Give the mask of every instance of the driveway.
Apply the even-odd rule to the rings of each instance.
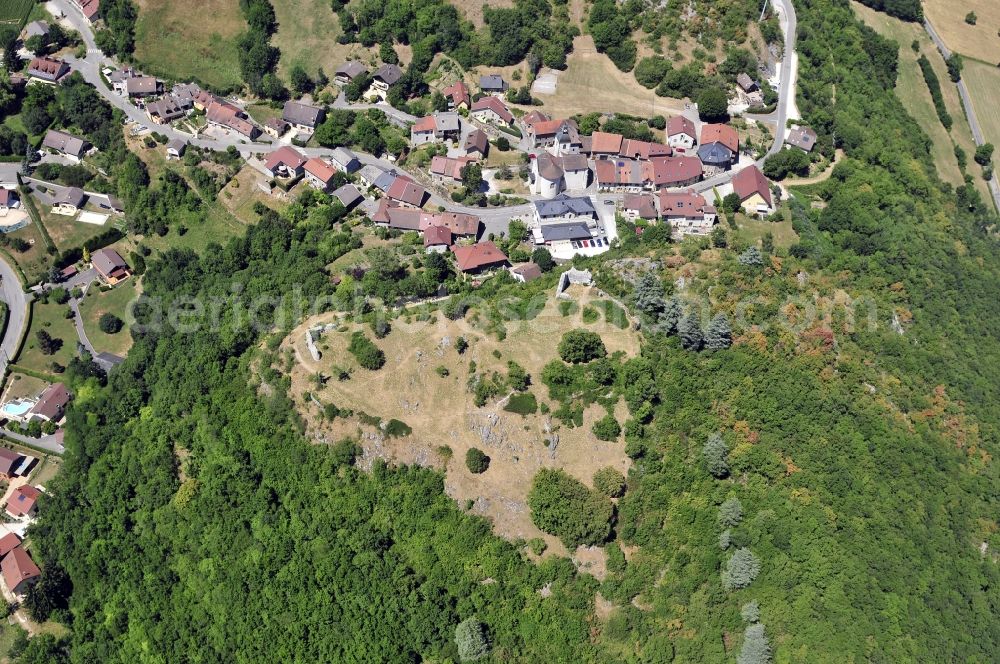
[[[7,327],[3,339],[0,343],[0,375],[6,374],[8,364],[17,352],[17,346],[26,325],[28,304],[31,296],[25,293],[15,271],[5,257],[0,256],[0,298],[7,304],[9,311]]]

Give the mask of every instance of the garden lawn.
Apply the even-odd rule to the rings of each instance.
[[[141,293],[141,287],[135,277],[107,291],[103,291],[99,288],[91,287],[80,304],[80,310],[85,331],[96,352],[109,352],[124,357],[133,343],[129,329],[130,314],[129,306]],[[115,314],[126,323],[117,334],[107,334],[100,329],[99,320],[102,315],[109,312]]]
[[[69,303],[60,305],[51,300],[47,304],[36,301],[32,305],[32,313],[30,327],[24,345],[15,361],[19,365],[38,372],[52,373],[51,366],[54,361],[64,366],[75,356],[78,339],[73,320],[64,316],[69,309]],[[41,330],[46,330],[53,338],[62,340],[62,346],[52,355],[44,355],[39,348],[36,333]]]

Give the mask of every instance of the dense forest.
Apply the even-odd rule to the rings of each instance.
[[[799,242],[790,249],[728,247],[714,268],[698,270],[686,295],[710,302],[701,317],[736,316],[749,297],[762,329],[736,330],[732,344],[707,345],[685,298],[667,304],[619,279],[609,260],[664,250],[664,235],[648,232],[592,263],[604,289],[630,299],[650,324],[641,357],[627,362],[568,352],[543,377],[549,396],[572,423],[579,386],[605,385],[626,401],[630,416],[621,427],[633,464],[609,531],[584,522],[565,541],[606,541],[609,577],[599,583],[558,557],[536,565],[447,498],[439,473],[377,464],[369,475],[353,468],[354,444],[308,445],[281,383],[260,384],[252,364],[284,334],[239,325],[235,313],[253,298],[298,292],[309,298],[333,292],[323,266],[352,247],[345,234],[265,215],[259,226],[202,256],[176,250],[148,263],[145,293],[168,304],[196,296],[230,300],[218,328],[183,334],[170,328],[135,330],[136,344],[105,387],[80,390],[69,417],[66,460],[31,535],[46,575],[67,574],[72,593],[54,592],[53,614],[72,629],[67,640],[36,639],[23,661],[122,662],[225,661],[447,661],[491,649],[493,661],[700,662],[713,661],[782,662],[992,662],[1000,651],[1000,579],[995,560],[1000,479],[994,460],[1000,426],[999,250],[992,229],[998,221],[970,184],[954,189],[937,180],[924,134],[893,95],[898,47],[857,22],[846,0],[798,1],[800,108],[807,122],[848,154],[816,192],[823,206],[792,205]],[[763,325],[805,282],[831,300],[837,293],[873,302],[876,325],[849,325],[841,312],[803,331]],[[558,493],[536,492],[540,522],[557,529],[562,496],[606,518],[606,502],[561,479]],[[592,615],[596,591],[617,607],[603,620]]]

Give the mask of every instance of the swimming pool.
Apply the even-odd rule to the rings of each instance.
[[[19,417],[25,414],[35,405],[35,401],[25,400],[17,400],[19,401],[6,402],[0,409],[0,415],[7,417]]]

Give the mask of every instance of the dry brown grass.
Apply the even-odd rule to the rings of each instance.
[[[587,35],[575,38],[573,52],[567,57],[567,69],[559,74],[555,95],[538,95],[543,104],[542,110],[556,117],[568,117],[577,113],[606,112],[621,112],[643,117],[655,115],[678,115],[683,109],[683,101],[656,96],[654,90],[648,90],[635,81],[633,74],[619,71],[606,55],[597,53],[591,36]]]
[[[631,357],[639,351],[638,334],[600,322],[586,326],[578,315],[563,317],[553,297],[534,320],[508,323],[506,341],[500,342],[469,321],[406,322],[402,317],[393,322],[392,333],[375,343],[386,353],[386,367],[373,373],[360,368],[346,351],[349,335],[358,326],[346,325],[343,331],[328,332],[318,343],[324,357],[315,363],[306,349],[304,332],[317,319],[298,327],[282,345],[297,358],[292,371],[292,393],[309,426],[310,434],[319,440],[334,441],[346,436],[359,437],[365,450],[365,465],[377,456],[394,462],[444,466],[438,447],[446,444],[454,454],[446,466],[446,490],[459,504],[474,500],[473,511],[491,519],[498,534],[510,538],[544,537],[552,553],[567,553],[557,538],[543,534],[532,524],[526,498],[534,474],[542,467],[560,467],[589,485],[595,470],[610,465],[626,473],[629,463],[622,443],[599,442],[589,429],[605,412],[600,406],[588,408],[581,428],[569,428],[540,414],[523,416],[504,411],[502,398],[477,409],[467,388],[470,361],[476,361],[478,372],[507,371],[506,363],[513,359],[533,375],[532,391],[540,402],[551,403],[539,377],[543,366],[557,356],[556,346],[564,332],[583,326],[601,333],[609,352],[622,351]],[[319,407],[302,397],[309,391],[322,402],[380,417],[383,422],[395,417],[412,427],[413,435],[400,439],[385,438],[376,428],[362,426],[356,417],[335,420],[333,424],[319,420]],[[480,475],[470,474],[463,461],[469,447],[479,447],[491,457],[490,469]],[[343,383],[331,378],[318,390],[313,379],[317,371],[330,376],[334,365],[353,369],[352,377]],[[553,453],[543,443],[546,425],[555,427],[560,439]],[[458,355],[451,345],[461,335],[471,343],[464,355]],[[596,298],[592,289],[577,291],[581,304]],[[478,431],[487,425],[495,436],[485,443]],[[442,378],[434,369],[444,365],[450,374]],[[623,403],[616,410],[619,420],[624,417]],[[324,315],[317,320],[327,322],[333,315]]]
[[[924,0],[923,5],[924,13],[949,49],[970,57],[995,65],[1000,61],[1000,3],[995,0]],[[971,11],[975,12],[977,19],[976,25],[970,25],[965,22],[965,16]]]
[[[1000,68],[984,63],[972,61],[966,61],[963,73],[963,78],[970,94],[977,119],[986,141],[996,145],[1000,145]]]
[[[375,48],[366,48],[358,44],[339,44],[336,39],[341,33],[338,19],[332,10],[328,0],[275,0],[273,4],[278,24],[277,32],[272,36],[272,44],[281,50],[279,73],[287,82],[291,68],[296,64],[302,65],[309,74],[314,76],[321,67],[327,76],[332,79],[335,69],[348,58],[361,60],[371,68],[379,66]]]
[[[487,5],[495,9],[512,7],[514,5],[513,0],[489,0],[489,2],[484,2],[484,0],[450,0],[450,4],[453,4],[465,18],[472,22],[478,28],[484,27],[483,16],[483,9]]]

